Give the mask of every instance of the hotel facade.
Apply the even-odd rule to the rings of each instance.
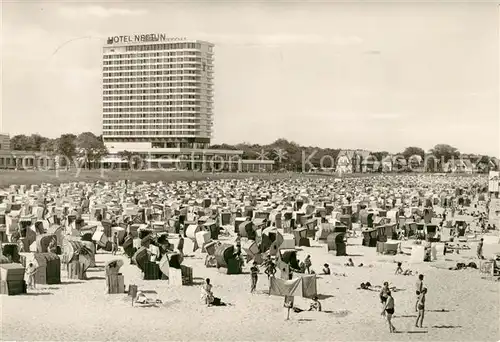
[[[271,171],[273,165],[273,161],[249,160],[242,160],[243,151],[209,149],[213,131],[214,101],[214,44],[204,41],[181,38],[170,38],[163,34],[140,34],[138,35],[109,37],[103,49],[102,69],[103,75],[103,141],[111,154],[102,161],[107,166],[127,162],[120,158],[120,153],[125,151],[138,156],[150,167],[171,167],[185,169],[196,169],[226,171]]]

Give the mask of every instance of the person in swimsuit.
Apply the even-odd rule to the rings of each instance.
[[[425,275],[421,274],[418,276],[418,280],[416,284],[416,290],[417,300],[415,306],[415,312],[418,312],[418,301],[421,290],[422,292],[423,286],[423,282],[424,276]]]
[[[251,288],[250,293],[254,293],[255,292],[258,279],[259,270],[257,266],[257,261],[256,263],[254,260],[253,265],[250,269],[251,275]]]
[[[425,307],[425,297],[427,292],[427,288],[423,288],[419,295],[417,304],[418,310],[418,314],[416,322],[415,327],[419,327],[422,328],[423,321],[424,317]]]
[[[388,282],[384,282],[383,287],[381,290],[379,297],[380,297],[381,302],[382,306],[385,306],[388,297],[387,293],[390,292],[389,285],[388,287]]]
[[[388,324],[390,333],[392,333],[396,330],[392,323],[392,317],[395,311],[395,303],[390,291],[388,291],[387,294],[387,299],[382,312],[381,315],[385,315],[387,319]]]

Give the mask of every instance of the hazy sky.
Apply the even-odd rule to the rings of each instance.
[[[499,155],[499,15],[497,5],[490,3],[427,3],[415,4],[367,3],[201,2],[150,3],[142,2],[7,2],[3,0],[2,7],[2,131],[12,134],[37,132],[54,138],[64,132],[101,131],[101,48],[107,36],[140,33],[157,33],[206,40],[215,43],[215,109],[214,142],[236,143],[240,142],[269,143],[281,137],[306,145],[337,148],[360,148],[398,152],[410,144],[428,149],[437,143],[450,143],[462,151]]]

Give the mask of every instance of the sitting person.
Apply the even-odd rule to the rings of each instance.
[[[221,300],[220,298],[214,297],[212,290],[212,286],[208,277],[205,281],[205,283],[202,287],[202,299],[205,305],[209,306],[223,306],[225,305]]]
[[[162,301],[158,299],[154,300],[150,298],[147,297],[142,291],[138,291],[136,296],[133,302],[134,304],[134,302],[138,304],[162,304]]]
[[[404,270],[403,275],[408,276],[414,275],[413,274],[412,270],[408,269],[406,270]]]
[[[323,269],[323,274],[326,275],[330,275],[331,273],[331,271],[329,267],[329,264],[325,263]]]
[[[321,304],[317,296],[314,296],[312,300],[313,300],[308,311],[316,311],[321,312],[322,310]]]
[[[357,289],[367,290],[374,291],[371,287],[371,283],[369,282],[365,282],[367,283],[361,283],[359,288]]]
[[[56,254],[57,252],[57,243],[55,237],[53,240],[52,238],[49,244],[47,249],[48,253],[51,253]]]
[[[349,267],[353,267],[355,266],[353,260],[350,258],[349,258],[347,263],[344,265]]]

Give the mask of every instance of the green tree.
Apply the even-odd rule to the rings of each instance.
[[[62,134],[55,142],[55,151],[56,153],[68,158],[71,159],[76,156],[76,136],[73,134]]]
[[[108,152],[102,140],[91,132],[84,132],[79,135],[76,139],[75,145],[78,157],[82,158],[85,166],[89,169],[99,163],[102,158],[108,154]]]
[[[58,143],[57,139],[47,139],[47,141],[43,142],[40,146],[40,151],[47,153],[52,153],[56,151],[57,147],[57,143]]]
[[[406,160],[410,160],[410,158],[416,156],[420,156],[422,160],[424,159],[425,155],[425,151],[421,148],[411,146],[413,147],[407,147],[402,153]]]
[[[445,144],[437,144],[431,151],[431,152],[437,159],[441,161],[441,160],[445,163],[452,159],[457,158],[461,155],[458,149],[449,145]]]
[[[10,138],[10,141],[11,149],[15,151],[29,151],[31,147],[30,144],[30,138],[27,136],[23,134],[19,135],[16,135]]]
[[[138,161],[134,158],[132,158],[138,154],[125,150],[117,153],[117,156],[123,160],[128,162],[128,163],[130,167],[135,169]]]

